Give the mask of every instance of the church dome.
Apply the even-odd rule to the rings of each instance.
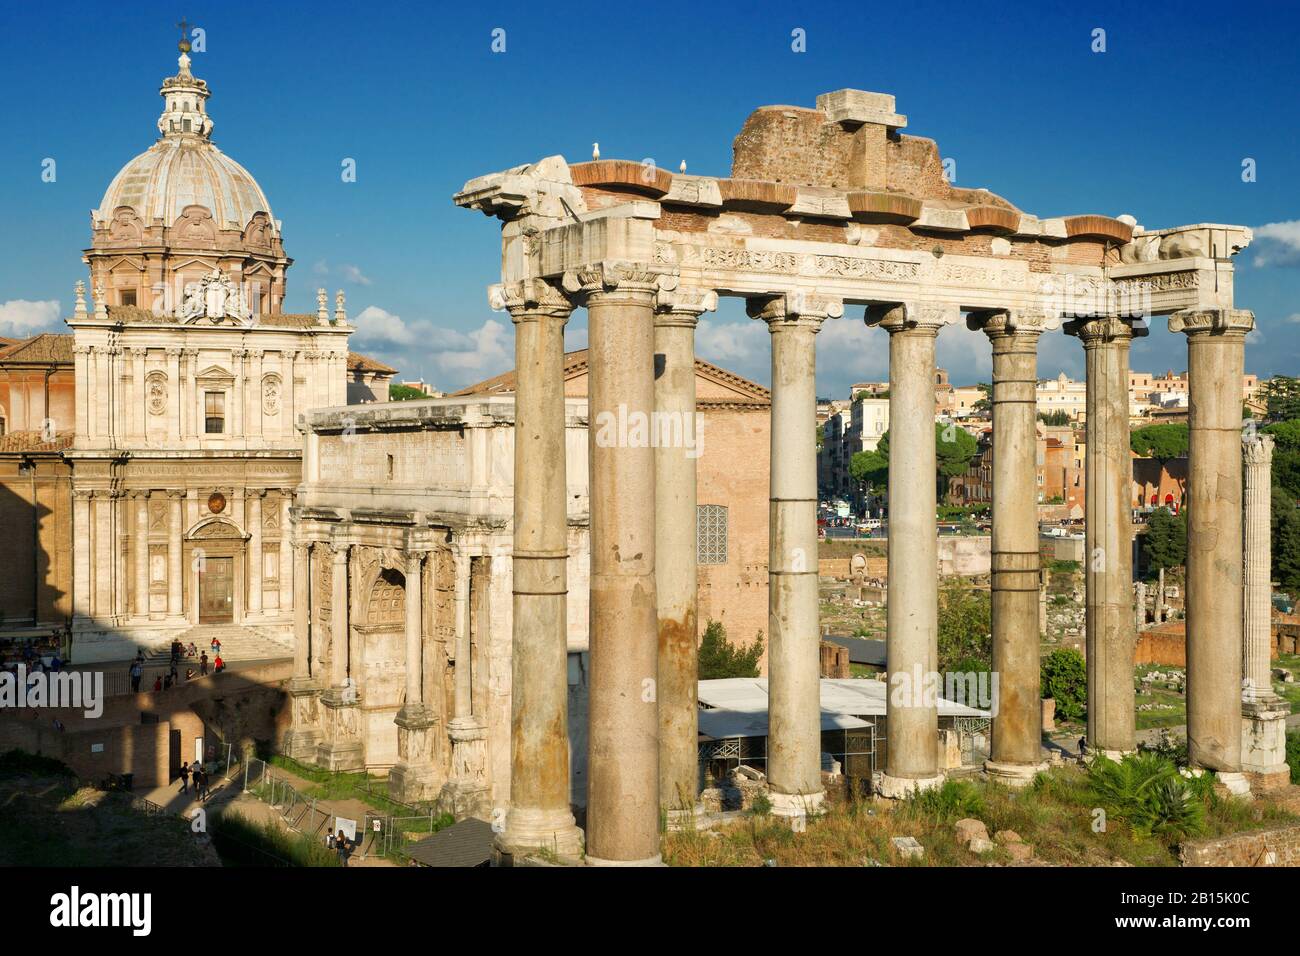
[[[155,145],[126,164],[110,184],[96,213],[97,221],[108,222],[119,207],[131,207],[146,224],[160,218],[166,227],[174,224],[189,205],[202,206],[209,210],[218,229],[244,229],[258,211],[272,219],[270,205],[259,185],[247,170],[211,143],[165,137]]]
[[[217,230],[245,230],[256,213],[264,213],[273,232],[279,233],[266,196],[250,172],[211,143],[212,121],[205,110],[209,92],[206,82],[191,75],[189,55],[181,53],[179,74],[164,80],[161,92],[166,106],[157,124],[162,137],[149,149],[129,161],[113,179],[94,215],[95,225],[109,224],[122,206],[132,209],[145,228],[160,219],[164,227],[173,227],[190,206],[201,206],[208,210]]]

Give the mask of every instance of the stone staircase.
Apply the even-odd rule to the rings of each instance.
[[[221,657],[227,664],[243,661],[282,659],[292,656],[292,649],[284,642],[254,626],[220,624],[194,626],[178,634],[178,638],[184,647],[193,641],[200,654],[207,652],[210,662],[213,657],[211,642],[214,636],[221,642]],[[164,667],[169,664],[171,639],[167,639],[146,656],[146,667]],[[190,659],[182,658],[182,666]]]

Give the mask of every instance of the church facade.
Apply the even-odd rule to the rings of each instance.
[[[6,436],[5,500],[25,501],[24,481],[34,468],[60,472],[63,495],[31,491],[37,527],[21,565],[34,569],[4,593],[7,628],[71,625],[73,661],[79,663],[130,658],[141,648],[158,647],[195,625],[249,625],[291,649],[294,589],[289,515],[301,477],[302,440],[296,421],[310,407],[344,405],[360,367],[367,372],[366,401],[387,400],[387,367],[347,351],[351,332],[340,291],[331,305],[320,289],[314,314],[284,313],[285,275],[293,261],[285,255],[280,224],[254,178],[212,142],[207,83],[191,74],[189,54],[181,52],[178,74],[163,80],[158,141],[120,170],[92,215],[91,245],[84,252],[90,283],[78,283],[70,336],[43,336],[61,340],[57,373],[70,382],[37,425],[24,413],[23,430]],[[67,565],[52,594],[44,594],[26,578],[48,576]],[[6,393],[13,409],[20,396],[12,384]]]

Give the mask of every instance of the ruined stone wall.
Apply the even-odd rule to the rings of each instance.
[[[71,470],[66,461],[38,458],[34,484],[31,476],[20,472],[21,457],[16,455],[0,455],[0,527],[5,531],[0,537],[0,626],[31,621],[34,604],[38,623],[63,625],[72,615],[72,519]]]
[[[722,505],[728,508],[728,551],[726,564],[699,566],[697,623],[701,634],[710,619],[722,622],[732,643],[751,644],[759,630],[764,633],[765,651],[760,667],[765,673],[768,626],[768,531],[770,435],[770,410],[765,406],[753,409],[706,409],[704,451],[697,465],[697,499],[699,505]],[[808,555],[810,565],[817,556]]]
[[[1254,831],[1244,832],[1222,837],[1193,840],[1184,843],[1180,849],[1180,860],[1184,866],[1217,867],[1300,866],[1300,825],[1289,824]]]

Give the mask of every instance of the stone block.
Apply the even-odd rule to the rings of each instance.
[[[968,845],[977,839],[987,841],[989,836],[986,825],[982,821],[972,818],[965,818],[955,823],[955,832],[958,842]]]
[[[891,838],[891,844],[896,852],[901,856],[908,859],[914,858],[919,859],[924,857],[924,847],[912,836],[897,836]]]
[[[968,848],[972,853],[979,855],[993,851],[995,849],[995,845],[990,839],[977,837],[969,841]]]
[[[1034,853],[1031,845],[1021,842],[1007,844],[1003,847],[1014,862],[1027,862],[1033,859]]]

